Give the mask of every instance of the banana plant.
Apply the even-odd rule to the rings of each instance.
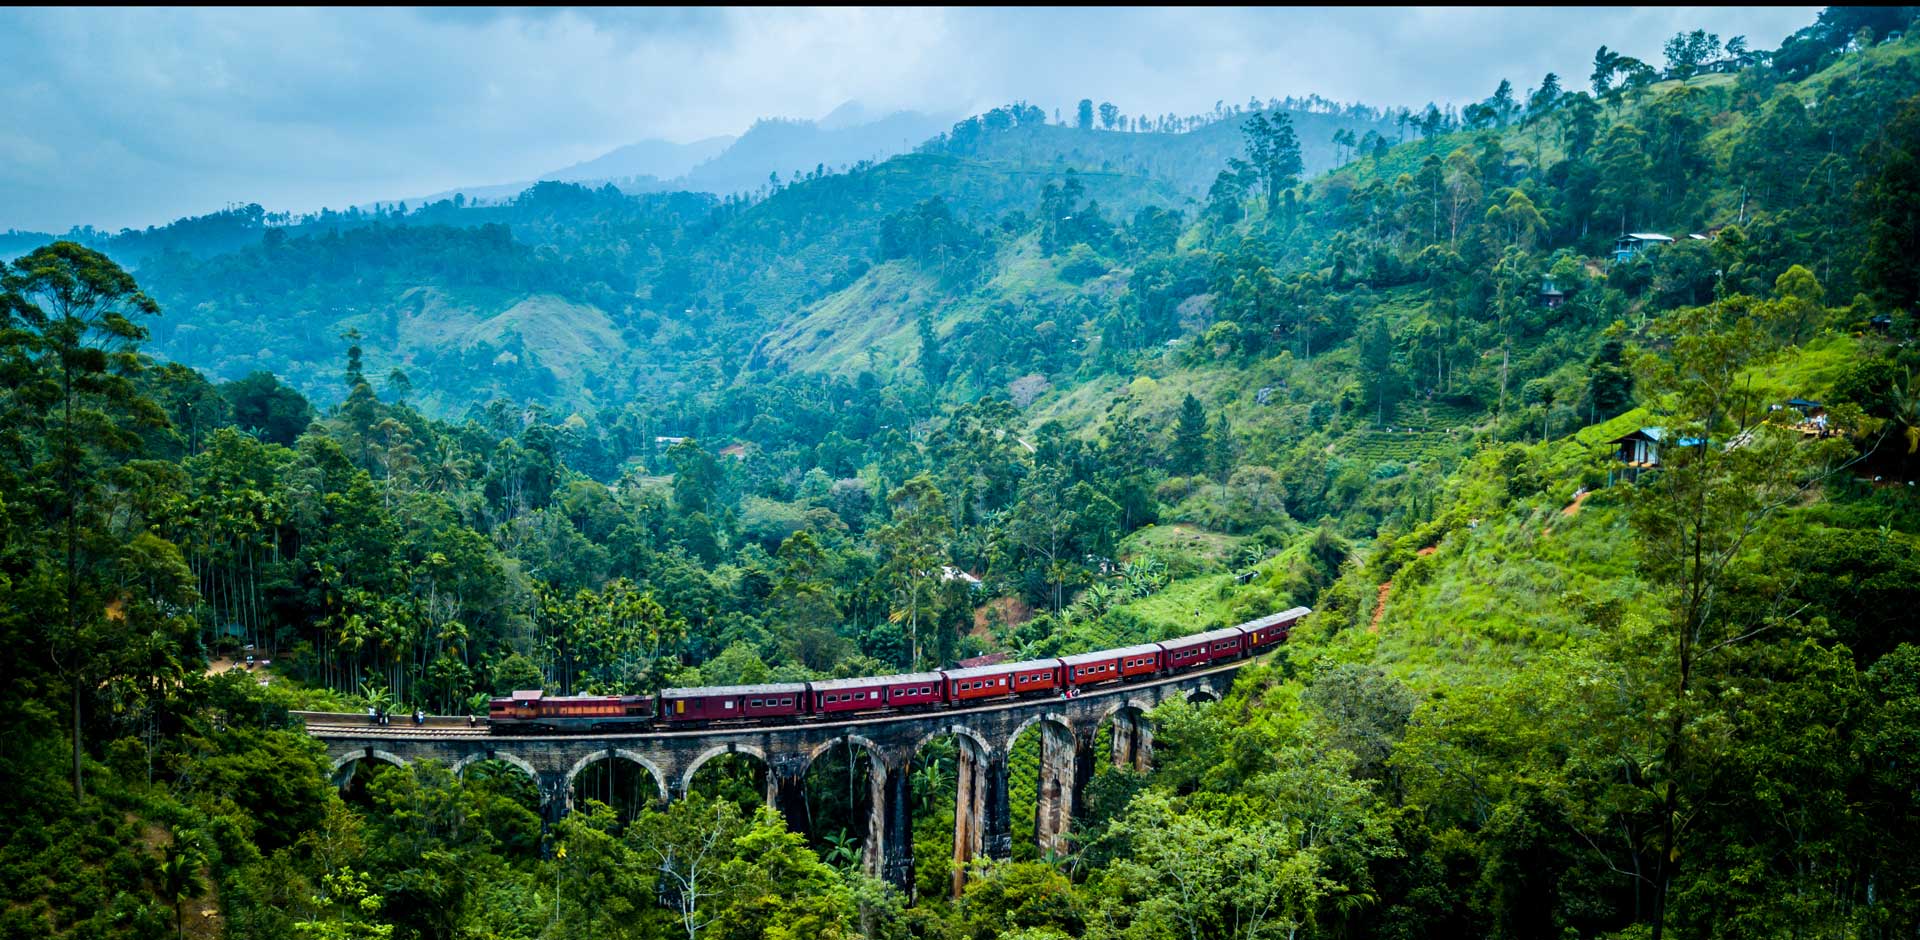
[[[825,835],[829,848],[824,860],[831,866],[842,869],[849,869],[860,861],[859,840],[851,836],[843,827],[839,831]]]

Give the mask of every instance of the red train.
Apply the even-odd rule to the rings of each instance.
[[[1311,610],[1298,607],[1241,624],[1166,641],[1049,659],[923,673],[746,686],[665,689],[657,696],[546,696],[537,689],[490,701],[489,729],[496,733],[547,731],[631,731],[700,726],[716,722],[775,723],[845,714],[973,707],[1018,698],[1056,695],[1086,687],[1182,672],[1250,655],[1286,641],[1293,625]]]

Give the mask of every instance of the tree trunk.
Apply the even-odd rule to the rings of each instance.
[[[77,670],[74,676],[72,709],[73,719],[73,742],[72,761],[73,787],[76,799],[83,796],[82,760],[83,754],[82,743],[81,698],[82,682]]]

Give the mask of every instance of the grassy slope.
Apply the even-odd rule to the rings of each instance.
[[[876,266],[851,285],[806,308],[797,317],[779,325],[768,336],[761,348],[769,363],[801,371],[851,373],[871,368],[883,375],[898,369],[917,353],[916,320],[921,312],[933,309],[940,293],[936,278],[909,263],[895,261]]]
[[[1596,490],[1573,515],[1564,512],[1586,466],[1605,466],[1611,447],[1607,441],[1653,421],[1645,410],[1638,409],[1529,450],[1540,475],[1542,491],[1502,508],[1492,506],[1485,485],[1456,481],[1448,513],[1457,525],[1438,540],[1434,554],[1418,558],[1397,573],[1377,638],[1349,629],[1334,644],[1366,652],[1419,687],[1468,680],[1493,680],[1522,668],[1542,651],[1594,635],[1593,613],[1611,606],[1618,611],[1633,611],[1649,589],[1636,573],[1633,540],[1627,528],[1624,486]],[[1765,402],[1800,394],[1822,395],[1856,354],[1856,340],[1831,332],[1750,371],[1751,389]]]

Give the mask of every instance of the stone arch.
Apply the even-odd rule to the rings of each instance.
[[[659,798],[663,803],[669,800],[668,777],[656,763],[636,752],[618,748],[606,748],[593,751],[583,756],[567,770],[562,779],[562,799],[571,807],[573,785],[578,774],[588,766],[599,761],[620,758],[628,760],[646,769],[656,784]]]
[[[983,734],[959,721],[934,728],[921,736],[910,746],[908,765],[920,765],[933,761],[926,754],[927,748],[944,739],[953,738],[954,758],[951,792],[953,799],[951,896],[959,899],[965,886],[969,866],[973,859],[988,855],[988,830],[1003,828],[997,823],[989,823],[990,816],[1005,823],[1005,758]],[[929,808],[913,798],[910,785],[903,791],[910,804],[909,812],[916,815]]]
[[[888,766],[887,750],[872,740],[858,734],[847,734],[832,737],[817,744],[806,752],[806,760],[809,768],[824,754],[844,741],[850,744],[856,744],[866,749],[875,766]]]
[[[1156,704],[1142,698],[1129,697],[1124,699],[1116,699],[1109,704],[1101,714],[1096,725],[1103,724],[1125,711],[1130,709],[1138,712],[1143,716],[1154,708]]]
[[[921,736],[912,746],[911,754],[918,755],[930,743],[939,738],[950,736],[970,742],[975,747],[975,755],[983,759],[995,757],[996,751],[984,735],[963,724],[957,722],[947,726],[941,727]]]
[[[1026,731],[1037,727],[1040,733],[1036,742],[1040,762],[1037,777],[1033,782],[1031,811],[1027,809],[1026,796],[1010,794],[1009,813],[1020,821],[1016,825],[1024,831],[1027,819],[1032,821],[1031,838],[1039,852],[1066,852],[1070,820],[1076,814],[1081,788],[1092,769],[1092,730],[1083,736],[1074,722],[1061,712],[1045,711],[1028,717],[1013,728],[1004,745],[1010,762]],[[1016,830],[1015,841],[1026,842]]]
[[[451,771],[456,775],[460,775],[469,765],[488,760],[504,762],[518,768],[538,784],[540,777],[538,770],[526,760],[507,752],[475,752],[462,757],[451,766]]]
[[[1219,702],[1222,697],[1209,685],[1202,685],[1187,691],[1185,697],[1188,702],[1194,704]]]
[[[736,753],[746,753],[756,758],[771,771],[771,764],[765,751],[759,747],[751,744],[731,742],[727,744],[710,747],[696,755],[687,765],[678,782],[680,792],[684,794],[690,791],[695,774],[708,761],[723,754]]]
[[[374,748],[363,748],[337,758],[332,761],[330,773],[337,774],[348,765],[363,759],[379,760],[403,768],[409,766],[409,762],[398,755],[386,750]]]
[[[1130,697],[1114,701],[1102,712],[1095,726],[1096,749],[1105,746],[1107,750],[1107,763],[1116,768],[1129,767],[1137,771],[1144,771],[1150,767],[1153,732],[1148,713],[1155,705],[1146,699]]]
[[[1073,723],[1064,713],[1048,711],[1032,715],[1021,721],[1008,735],[1004,743],[1005,751],[1010,754],[1015,743],[1026,730],[1038,724],[1047,723],[1055,724],[1070,735],[1076,730]]]

